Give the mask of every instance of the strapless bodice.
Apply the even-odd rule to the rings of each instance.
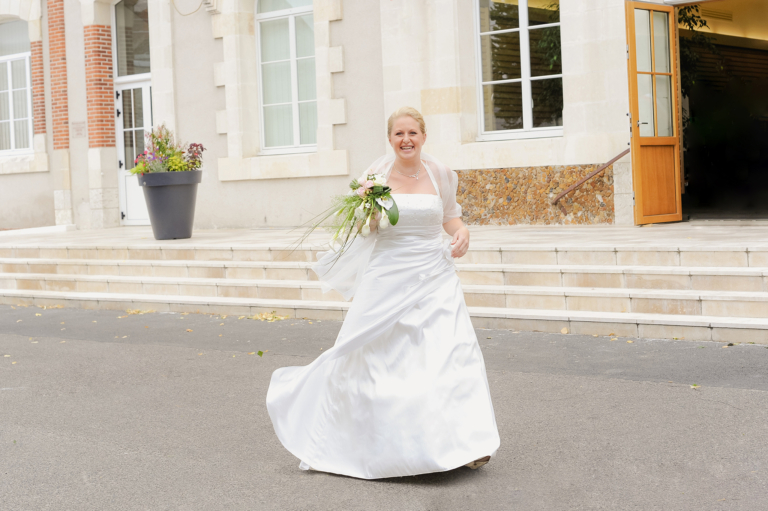
[[[443,217],[443,207],[442,202],[439,196],[432,194],[392,194],[399,211],[399,220],[396,226],[393,226],[393,232],[402,227],[441,226]]]

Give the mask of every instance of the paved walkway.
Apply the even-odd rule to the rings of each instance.
[[[722,343],[620,338],[478,330],[502,443],[496,459],[476,472],[463,468],[444,473],[371,481],[298,470],[298,460],[279,444],[266,411],[265,396],[271,373],[280,366],[306,365],[333,344],[340,322],[294,320],[267,322],[200,314],[131,314],[115,311],[0,306],[0,507],[4,510],[131,510],[160,509],[276,511],[631,510],[764,510],[768,501],[768,409],[767,348],[746,343],[724,348]],[[250,353],[268,349],[262,358]]]
[[[496,247],[543,246],[600,248],[619,246],[627,247],[704,248],[768,248],[768,226],[704,226],[685,223],[640,227],[591,226],[470,226],[472,248]],[[122,227],[111,229],[76,231],[51,234],[27,234],[20,232],[18,236],[7,234],[0,238],[0,246],[43,246],[50,247],[75,246],[102,247],[217,247],[286,247],[296,243],[304,231],[300,228],[196,230],[191,239],[158,241],[153,238],[151,227]],[[323,229],[317,229],[307,240],[304,247],[323,245],[330,237]]]

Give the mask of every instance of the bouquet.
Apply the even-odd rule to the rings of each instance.
[[[358,179],[351,181],[349,194],[333,197],[333,205],[324,213],[314,219],[311,226],[299,244],[317,227],[325,223],[327,228],[333,233],[331,243],[334,251],[340,255],[354,240],[359,235],[368,237],[374,228],[384,229],[397,224],[399,217],[397,205],[391,195],[391,189],[387,184],[384,174],[374,174],[367,171]]]
[[[131,174],[138,174],[162,172],[192,171],[200,168],[202,164],[202,153],[205,149],[202,144],[193,143],[186,145],[175,142],[173,134],[166,126],[162,125],[145,135],[146,145],[146,150],[137,156],[134,162],[134,167],[130,170]]]

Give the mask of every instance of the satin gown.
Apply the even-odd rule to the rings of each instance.
[[[289,451],[301,460],[300,467],[366,479],[394,477],[453,470],[483,456],[495,454],[500,443],[483,360],[450,253],[449,240],[442,240],[443,207],[439,196],[424,194],[393,194],[400,212],[399,224],[378,232],[370,259],[334,346],[305,367],[282,367],[273,373],[267,396],[267,407],[278,438]]]

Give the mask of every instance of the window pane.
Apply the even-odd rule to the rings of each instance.
[[[637,71],[647,72],[651,72],[651,49],[650,26],[650,11],[641,9],[635,9],[635,24],[636,46]]]
[[[26,59],[21,60],[16,60],[11,62],[12,84],[12,89],[18,89],[27,87],[26,63]]]
[[[670,72],[670,60],[669,37],[668,14],[664,12],[653,12],[654,32],[654,46],[655,68],[656,72]]]
[[[298,100],[301,101],[316,99],[315,60],[314,58],[309,58],[307,59],[302,59],[297,61],[298,81]]]
[[[28,25],[26,21],[20,20],[0,24],[0,56],[5,56],[19,53],[30,52],[30,44],[28,32]]]
[[[482,78],[484,82],[511,79],[516,79],[521,77],[520,57],[520,37],[518,32],[513,32],[494,35],[489,35],[481,36],[482,60]]]
[[[144,121],[143,96],[143,92],[141,88],[137,88],[132,90],[133,94],[134,108],[133,116],[133,120],[134,126],[140,128],[144,126]]]
[[[27,90],[24,90],[13,91],[13,103],[14,119],[23,119],[29,117],[27,106],[28,106],[27,97]]]
[[[266,147],[288,146],[293,145],[293,128],[292,109],[291,105],[281,105],[279,106],[268,106],[264,108],[264,115],[265,143]]]
[[[133,128],[133,117],[132,98],[131,89],[126,89],[122,91],[123,106],[122,110],[123,120],[123,129],[129,129]]]
[[[14,130],[15,144],[15,149],[26,149],[30,148],[29,127],[28,120],[22,120],[14,122],[15,132]]]
[[[317,122],[317,109],[316,102],[300,103],[299,106],[300,132],[301,144],[316,144]]]
[[[658,120],[658,132],[657,136],[673,136],[674,133],[673,126],[671,86],[671,77],[664,75],[656,75],[657,112]]]
[[[287,17],[282,19],[260,23],[260,36],[261,56],[262,62],[269,62],[279,60],[285,60],[290,58],[289,21]]]
[[[485,32],[498,30],[513,29],[519,28],[519,13],[518,0],[480,0],[479,4],[480,22],[480,31]]]
[[[561,50],[560,27],[556,26],[529,31],[531,76],[544,76],[562,73]]]
[[[134,131],[135,135],[135,139],[136,155],[143,153],[145,149],[145,133],[143,129],[138,129]]]
[[[313,15],[309,15],[297,17],[295,19],[296,45],[296,56],[299,58],[303,57],[314,56],[314,36]]]
[[[262,65],[263,100],[265,105],[280,103],[292,102],[291,67],[289,61]]]
[[[263,13],[299,7],[310,6],[312,5],[312,0],[259,0],[258,5],[258,12]]]
[[[532,101],[532,110],[533,128],[557,126],[562,126],[563,95],[562,90],[562,78],[554,78],[556,79],[536,80],[531,81]]]
[[[148,24],[148,0],[122,0],[115,5],[115,9],[117,58],[118,62],[118,76],[125,76],[150,72],[150,46]]]
[[[522,102],[522,85],[519,83],[512,83],[508,84],[503,84],[487,85],[483,86],[483,102],[485,125],[485,130],[490,131],[516,129],[521,129],[523,125]]]
[[[557,23],[560,21],[559,14],[559,0],[528,0],[528,6],[529,26],[553,23]]]
[[[0,122],[0,150],[11,150],[10,130],[11,122]]]
[[[651,75],[646,75],[642,74],[637,76],[638,80],[638,104],[639,108],[640,136],[654,136],[654,120],[652,79]]]
[[[6,121],[10,119],[10,108],[9,101],[10,97],[8,92],[0,92],[0,121]]]
[[[0,65],[0,91],[8,91],[8,66],[6,62],[2,62]]]

